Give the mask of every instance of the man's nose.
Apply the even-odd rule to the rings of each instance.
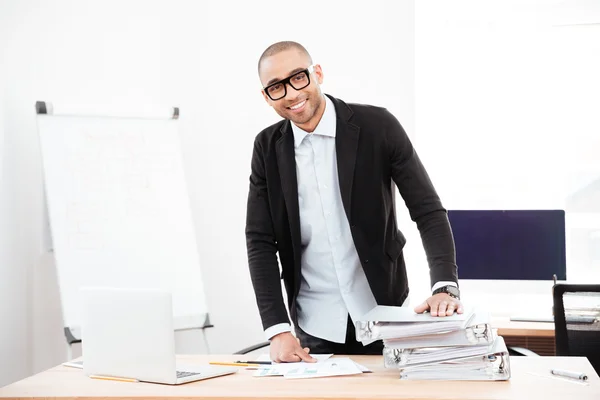
[[[284,98],[287,100],[292,100],[296,99],[299,91],[294,88],[293,87],[290,82],[287,82],[285,83],[286,87],[286,94]]]

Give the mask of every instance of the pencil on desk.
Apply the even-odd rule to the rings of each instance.
[[[209,364],[214,365],[234,366],[237,366],[242,367],[240,366],[249,367],[258,367],[261,365],[257,364],[244,363],[226,362],[209,362]]]
[[[90,375],[89,377],[93,379],[108,380],[126,382],[138,382],[138,380],[136,379],[128,378],[112,377],[108,376]]]

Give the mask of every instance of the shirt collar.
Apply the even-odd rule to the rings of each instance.
[[[323,95],[325,102],[325,109],[322,117],[314,131],[309,133],[298,127],[293,123],[291,123],[294,138],[295,148],[298,148],[306,136],[311,134],[314,135],[319,135],[333,137],[335,138],[336,134],[336,114],[334,105],[327,95]]]

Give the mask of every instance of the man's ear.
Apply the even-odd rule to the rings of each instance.
[[[317,77],[317,80],[319,84],[320,86],[323,82],[324,75],[321,67],[320,64],[315,64],[314,67],[314,73]]]

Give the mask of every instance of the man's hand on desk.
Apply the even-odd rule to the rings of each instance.
[[[300,345],[299,340],[292,335],[291,332],[284,332],[272,337],[270,345],[270,357],[272,361],[279,362],[298,362],[302,361],[309,362],[316,362],[316,359],[308,354],[310,350],[309,348],[304,348]]]
[[[422,313],[429,310],[432,316],[438,316],[442,317],[447,316],[451,316],[455,311],[459,314],[464,313],[462,302],[446,293],[439,293],[430,297],[424,302],[415,308],[415,313]]]

